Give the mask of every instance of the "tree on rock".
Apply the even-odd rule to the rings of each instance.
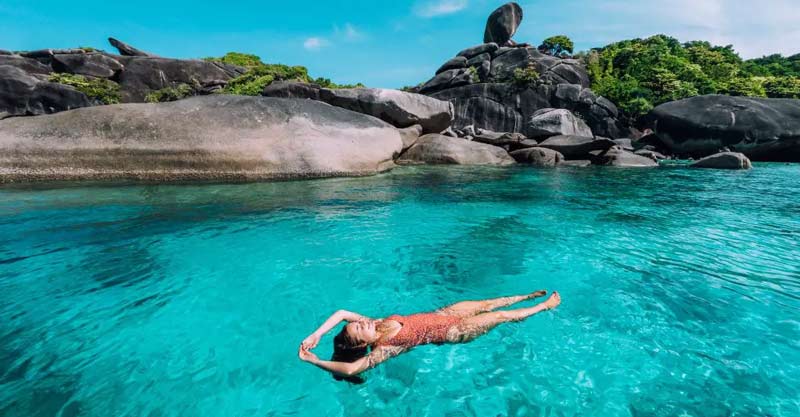
[[[560,56],[572,54],[574,50],[574,43],[570,38],[564,35],[557,35],[545,39],[538,49],[543,53],[555,56]]]

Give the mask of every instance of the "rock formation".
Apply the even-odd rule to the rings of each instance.
[[[752,163],[744,154],[732,152],[722,152],[704,158],[696,162],[691,165],[692,168],[730,169],[738,170],[743,169],[752,169]]]
[[[125,104],[84,108],[38,117],[12,118],[0,121],[0,182],[49,180],[148,180],[161,182],[174,181],[245,181],[284,178],[304,178],[374,174],[392,167],[394,158],[400,153],[404,143],[397,129],[375,118],[310,100],[215,95],[157,104]]]
[[[491,13],[487,21],[484,37],[484,43],[495,43],[502,46],[508,45],[511,41],[511,39],[516,32],[523,18],[523,12],[521,7],[517,3],[511,2],[500,7]]]
[[[437,134],[429,134],[419,138],[416,143],[400,156],[397,162],[403,164],[448,164],[471,165],[495,165],[500,166],[514,164],[514,159],[504,150],[498,147]]]
[[[673,153],[696,157],[704,157],[715,153],[724,148],[739,152],[754,160],[769,161],[800,161],[800,100],[755,98],[714,95],[706,95],[667,103],[656,107],[649,117],[653,120],[654,131],[662,143]]]

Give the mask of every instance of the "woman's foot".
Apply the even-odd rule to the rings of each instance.
[[[552,294],[543,304],[547,310],[550,310],[555,308],[561,304],[561,299],[560,295],[557,291],[552,293]]]
[[[546,295],[548,291],[544,290],[540,290],[530,294],[528,297],[528,299],[534,299],[542,297]]]

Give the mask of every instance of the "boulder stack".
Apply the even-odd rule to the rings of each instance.
[[[495,43],[502,46],[510,45],[513,36],[519,27],[523,17],[523,13],[522,8],[516,3],[510,2],[495,10],[489,17],[487,21],[484,37],[484,43]]]

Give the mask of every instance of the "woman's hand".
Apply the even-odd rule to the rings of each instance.
[[[320,336],[319,336],[315,333],[310,335],[301,343],[302,347],[308,350],[314,349],[318,344],[320,340]]]
[[[319,358],[313,353],[309,350],[305,349],[301,344],[298,354],[300,359],[303,361],[311,363],[315,363],[315,362],[319,361]]]

